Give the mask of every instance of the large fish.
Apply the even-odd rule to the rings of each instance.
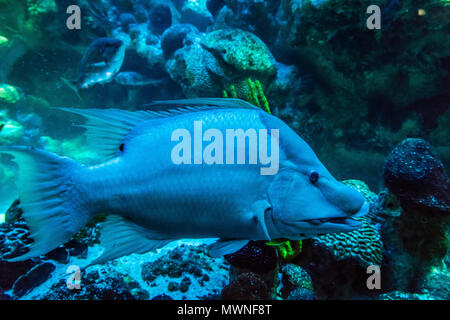
[[[105,159],[103,163],[92,166],[85,166],[71,159],[29,147],[1,147],[0,151],[14,156],[19,165],[18,186],[23,215],[29,226],[34,242],[29,252],[11,261],[20,261],[44,254],[68,240],[96,214],[103,213],[108,215],[101,234],[101,244],[106,250],[92,265],[133,253],[144,253],[163,246],[172,240],[184,238],[220,238],[210,248],[211,256],[217,256],[234,252],[246,245],[249,240],[302,239],[325,233],[352,231],[361,224],[352,218],[368,213],[368,204],[358,192],[335,180],[306,143],[281,120],[242,100],[206,98],[155,103],[155,107],[172,106],[179,108],[162,112],[142,111],[133,112],[115,109],[64,109],[85,117],[88,140]],[[203,132],[225,133],[229,129],[256,130],[263,134],[260,138],[270,142],[270,152],[274,154],[278,145],[278,162],[270,174],[260,174],[269,166],[257,165],[245,160],[243,164],[224,164],[199,162],[198,141],[194,137],[193,152],[187,149],[180,155],[189,160],[184,163],[174,162],[174,151],[182,139],[173,133],[188,132],[195,133],[200,123]],[[245,151],[250,156],[249,143],[244,143],[245,150],[239,150],[237,140],[232,152]],[[271,136],[278,129],[278,140]]]

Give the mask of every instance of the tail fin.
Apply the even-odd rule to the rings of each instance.
[[[82,165],[73,160],[44,151],[28,147],[0,147],[0,153],[6,153],[12,155],[19,166],[17,185],[24,217],[30,230],[31,236],[34,240],[29,252],[21,256],[14,258],[8,261],[21,261],[45,254],[67,241],[86,224],[90,217],[85,205],[85,201],[82,196],[83,184],[77,179],[82,168]]]
[[[75,83],[75,81],[71,81],[63,77],[61,77],[62,82],[74,92],[77,97],[78,97],[79,101],[82,101],[83,99],[80,94],[78,89]]]

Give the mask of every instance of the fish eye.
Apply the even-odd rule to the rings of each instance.
[[[309,178],[312,184],[313,183],[314,183],[318,181],[319,179],[319,173],[317,171],[313,170],[310,173]]]

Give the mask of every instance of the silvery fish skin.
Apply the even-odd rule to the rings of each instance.
[[[125,55],[126,46],[121,40],[113,38],[99,38],[90,45],[84,54],[79,67],[79,73],[78,78],[75,82],[78,87],[83,89],[87,89],[95,85],[110,82],[116,75],[122,66]]]
[[[151,85],[157,85],[161,83],[163,81],[148,78],[136,72],[130,71],[124,71],[117,74],[114,80],[119,84],[129,87],[137,87]]]
[[[27,254],[11,261],[17,261],[45,253],[67,240],[86,223],[89,218],[98,213],[109,214],[101,240],[106,252],[93,263],[101,263],[133,252],[142,253],[162,246],[174,239],[187,238],[221,238],[212,249],[214,256],[237,251],[250,240],[266,240],[282,238],[302,239],[325,233],[351,231],[361,225],[351,218],[367,214],[369,205],[358,192],[335,180],[306,143],[280,119],[233,99],[195,99],[170,102],[175,105],[215,105],[208,109],[190,109],[168,113],[129,112],[120,110],[82,109],[67,109],[87,118],[88,137],[111,159],[94,166],[85,166],[66,158],[62,158],[44,151],[22,147],[0,148],[1,152],[11,153],[22,164],[18,180],[24,217],[30,224],[31,235],[35,240],[35,247]],[[224,132],[229,129],[279,130],[279,169],[275,175],[261,175],[260,166],[247,164],[190,164],[175,164],[170,156],[174,147],[171,134],[181,127],[193,133],[195,121],[200,121],[204,132],[209,128]],[[32,221],[38,209],[42,220]],[[70,224],[63,224],[69,218]]]

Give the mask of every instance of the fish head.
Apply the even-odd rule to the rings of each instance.
[[[121,50],[124,46],[124,42],[122,40],[114,38],[102,38],[96,45],[98,49],[102,54],[106,62],[107,61],[113,61],[116,56],[121,54]]]
[[[294,169],[282,170],[276,176],[269,189],[269,198],[271,206],[271,222],[276,236],[293,240],[308,238],[326,233],[345,232],[355,230],[361,226],[361,222],[353,218],[365,215],[369,210],[369,204],[360,193],[338,181],[329,173],[323,165],[312,167],[302,168],[302,170]]]

